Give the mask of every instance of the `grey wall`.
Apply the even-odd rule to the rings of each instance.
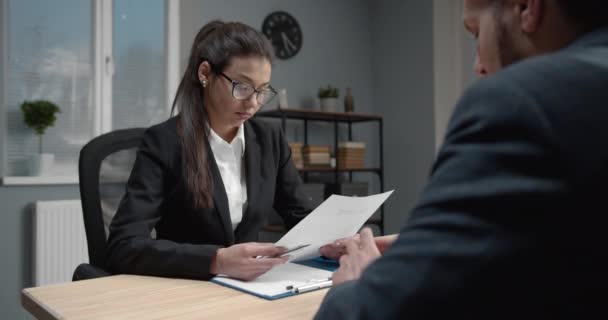
[[[6,39],[7,27],[7,20],[5,16],[6,12],[7,5],[6,1],[0,0],[0,103],[4,105],[5,98],[3,90],[4,90],[5,79],[6,77],[5,70],[7,63],[7,55],[4,48]],[[0,174],[4,173],[4,155],[5,145],[4,143],[0,143]],[[4,138],[6,129],[5,126],[0,126],[0,142],[5,141]],[[5,112],[0,112],[0,119],[0,123],[5,124]],[[0,111],[3,110],[0,107]]]
[[[34,200],[50,200],[79,199],[79,192],[77,186],[6,187],[0,185],[0,201],[2,221],[0,225],[0,256],[2,261],[0,267],[0,319],[31,319],[21,306],[20,295],[22,288],[31,286],[31,239],[32,213],[30,207]]]
[[[434,156],[433,63],[433,14],[432,1],[406,0],[370,1],[373,41],[374,88],[376,111],[383,115],[385,120],[384,141],[385,159],[384,163],[387,174],[386,188],[395,188],[396,192],[387,203],[387,232],[398,232],[415,204],[426,181]]]
[[[286,88],[290,105],[298,107],[310,107],[317,106],[316,95],[318,87],[330,83],[342,89],[342,93],[345,87],[351,86],[355,95],[357,111],[373,111],[372,99],[371,59],[371,32],[369,28],[370,21],[367,0],[335,0],[331,1],[317,0],[275,0],[259,1],[237,0],[182,0],[181,48],[183,60],[182,69],[186,63],[186,58],[196,33],[205,23],[218,18],[227,21],[240,21],[260,30],[264,18],[271,12],[277,10],[287,11],[297,19],[303,31],[303,45],[301,51],[291,59],[275,61],[272,78],[273,85],[278,88]]]

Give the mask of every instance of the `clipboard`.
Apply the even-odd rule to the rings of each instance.
[[[209,280],[215,283],[262,298],[268,300],[275,300],[287,297],[321,289],[331,287],[332,283],[330,279],[333,272],[337,269],[338,265],[337,261],[331,260],[320,257],[298,262],[289,262],[275,267],[265,274],[252,281],[244,281],[233,279],[219,275]]]

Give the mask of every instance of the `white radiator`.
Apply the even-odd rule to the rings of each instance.
[[[81,204],[80,200],[62,200],[60,201],[37,201],[35,204],[33,220],[33,280],[35,286],[66,282],[71,281],[73,272],[78,265],[89,261]]]

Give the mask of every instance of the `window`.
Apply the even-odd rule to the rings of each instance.
[[[28,176],[28,156],[38,152],[38,140],[32,129],[24,125],[20,105],[25,100],[43,99],[52,101],[60,107],[61,111],[53,128],[49,128],[43,138],[42,151],[55,154],[57,174],[66,174],[75,169],[79,148],[95,135],[92,124],[94,120],[94,107],[92,98],[93,86],[93,51],[91,47],[92,39],[92,8],[90,2],[74,0],[44,1],[36,0],[8,0],[6,52],[8,61],[5,88],[5,100],[4,111],[7,124],[6,143],[6,175],[17,176]]]
[[[164,38],[165,22],[163,0],[115,0],[113,8],[113,54],[115,61],[115,69],[113,81],[112,110],[112,129],[118,129],[142,126],[148,126],[152,123],[157,123],[167,118],[166,91],[167,86],[165,44]]]
[[[55,155],[54,167],[45,175],[76,177],[78,156],[81,147],[95,136],[113,130],[131,127],[146,127],[167,119],[170,108],[168,102],[177,84],[168,82],[177,80],[178,65],[175,40],[179,35],[176,27],[178,1],[172,0],[0,0],[2,10],[3,44],[0,48],[4,59],[2,70],[5,75],[1,90],[3,119],[7,125],[0,136],[3,147],[3,176],[29,176],[28,159],[38,152],[38,139],[33,130],[25,126],[20,108],[22,101],[44,99],[56,103],[61,109],[54,127],[48,128],[43,137],[42,150]]]

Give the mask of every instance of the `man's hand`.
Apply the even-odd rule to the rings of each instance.
[[[330,259],[338,260],[342,255],[346,253],[346,243],[351,240],[358,242],[360,241],[360,235],[358,234],[348,238],[344,238],[337,240],[333,243],[322,246],[319,250],[320,254]],[[381,254],[392,245],[397,238],[397,234],[394,234],[385,236],[375,237],[374,240],[378,249]]]
[[[380,252],[377,247],[372,233],[369,228],[364,228],[360,233],[359,239],[352,238],[346,242],[346,253],[340,259],[340,268],[334,272],[332,278],[334,285],[351,280],[358,279],[366,267],[380,256]]]
[[[381,254],[382,254],[394,243],[398,236],[398,234],[391,234],[393,235],[388,235],[384,236],[376,237],[374,239],[376,245]]]
[[[210,268],[210,273],[215,274],[223,274],[233,278],[249,281],[254,279],[265,273],[277,265],[287,262],[289,258],[288,256],[275,258],[255,258],[259,256],[270,257],[280,255],[286,251],[286,248],[276,246],[270,243],[252,243],[235,244],[227,248],[222,248],[218,250]]]

